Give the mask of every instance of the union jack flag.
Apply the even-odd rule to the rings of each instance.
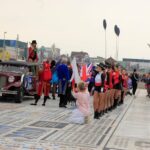
[[[80,72],[80,76],[83,81],[86,81],[91,75],[91,73],[93,66],[92,62],[91,64],[86,65],[88,64],[86,64],[82,65],[81,68]]]

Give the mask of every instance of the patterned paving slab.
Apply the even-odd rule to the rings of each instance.
[[[6,137],[15,137],[19,138],[32,139],[37,139],[45,133],[46,133],[46,130],[41,129],[37,128],[32,128],[24,127],[26,128],[22,128],[13,132],[12,133],[5,136]]]
[[[31,126],[39,127],[50,128],[59,128],[59,129],[63,128],[69,124],[65,123],[53,122],[47,121],[38,121],[30,125]]]
[[[30,106],[31,101],[24,102],[20,105],[8,103],[3,103],[0,105],[7,108],[0,110],[1,115],[0,118],[0,150],[31,150],[90,150],[103,149],[99,147],[104,143],[106,138],[113,132],[117,125],[118,120],[120,120],[120,116],[125,112],[129,105],[132,99],[128,98],[124,105],[119,107],[115,110],[107,114],[99,120],[94,120],[92,119],[90,123],[86,125],[82,125],[74,124],[70,123],[68,118],[69,118],[73,108],[70,104],[68,109],[60,109],[58,106],[58,101],[48,101],[46,107],[42,107],[41,104],[42,102],[37,105],[39,106]],[[104,148],[111,148],[108,143]]]
[[[6,133],[16,128],[13,128],[15,127],[4,125],[0,125],[0,136],[2,136],[2,134]]]
[[[142,91],[141,90],[137,98],[133,100],[130,107],[122,118],[119,124],[119,125],[109,139],[106,145],[105,146],[104,150],[109,150],[113,149],[118,150],[149,150],[150,148],[150,115],[149,117],[150,111],[150,100],[143,97],[146,95],[146,92]]]

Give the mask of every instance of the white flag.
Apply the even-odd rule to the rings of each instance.
[[[81,81],[78,70],[77,65],[76,58],[73,58],[72,62],[71,63],[73,72],[72,75],[71,79],[73,80],[74,78],[75,82],[76,84],[77,82],[77,84]]]

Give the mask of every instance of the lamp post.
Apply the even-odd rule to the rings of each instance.
[[[4,32],[3,47],[3,51],[2,58],[3,62],[5,59],[5,55],[6,47],[5,40],[5,36],[7,32]]]
[[[116,59],[118,62],[119,50],[119,42],[120,28],[116,25],[115,24],[114,29],[116,36]]]
[[[6,50],[5,41],[5,36],[7,33],[8,32],[4,32],[4,36],[3,43],[3,49]]]
[[[16,57],[17,61],[19,57],[19,49],[18,44],[19,38],[19,34],[17,34],[16,43]]]
[[[105,19],[103,21],[103,25],[105,32],[105,61],[107,58],[107,40],[106,33],[107,23]]]

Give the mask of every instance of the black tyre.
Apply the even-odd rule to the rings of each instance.
[[[24,95],[23,88],[21,87],[17,90],[18,92],[18,93],[15,100],[15,103],[21,103],[23,100]]]

